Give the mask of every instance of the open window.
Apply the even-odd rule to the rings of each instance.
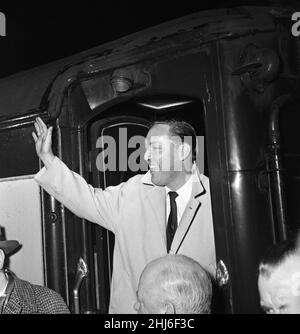
[[[7,240],[16,240],[21,244],[21,249],[15,254],[9,258],[9,268],[19,277],[34,284],[45,285],[44,277],[43,250],[43,236],[41,220],[41,202],[39,185],[34,181],[33,176],[25,176],[21,177],[16,177],[0,179],[0,200],[1,204],[0,217],[1,226],[4,227]]]

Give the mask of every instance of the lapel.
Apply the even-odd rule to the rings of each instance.
[[[191,223],[194,223],[195,216],[200,208],[201,204],[202,197],[206,192],[206,191],[201,181],[201,175],[196,168],[192,174],[193,180],[192,194],[180,221],[173,240],[171,248],[170,253],[175,253],[183,240],[190,227]]]
[[[21,314],[22,310],[22,306],[20,304],[19,299],[17,295],[16,282],[13,276],[11,274],[9,277],[9,283],[7,289],[8,290],[12,290],[8,292],[8,299],[5,306],[4,307],[3,313],[8,314]]]
[[[21,314],[22,312],[22,307],[19,302],[18,300],[14,300],[13,296],[12,295],[11,300],[9,300],[4,310],[5,314]]]
[[[180,222],[174,237],[170,253],[175,253],[177,249],[181,244],[190,226],[193,221],[194,216],[200,208],[202,196],[207,193],[201,180],[201,175],[196,167],[193,170],[193,184],[191,197],[183,214]],[[149,171],[141,179],[142,183],[146,186],[146,191],[145,195],[144,200],[149,202],[152,209],[153,215],[154,223],[158,224],[158,227],[160,231],[165,244],[166,242],[166,192],[164,187],[155,186],[151,181],[151,175]],[[147,213],[147,216],[150,216],[150,213]]]
[[[142,177],[142,182],[146,188],[145,196],[144,198],[145,202],[149,202],[152,209],[151,212],[146,212],[148,217],[152,212],[154,223],[157,224],[160,231],[163,237],[163,239],[166,243],[166,207],[165,203],[166,199],[166,193],[164,187],[156,186],[151,182],[151,175],[149,171]]]

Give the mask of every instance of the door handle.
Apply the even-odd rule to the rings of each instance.
[[[79,293],[81,285],[83,280],[88,274],[88,267],[85,261],[81,258],[80,258],[77,265],[77,269],[73,291],[74,310],[75,314],[80,314],[80,302]]]

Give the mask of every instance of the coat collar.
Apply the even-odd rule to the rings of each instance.
[[[184,239],[187,232],[194,219],[194,216],[201,205],[201,196],[207,193],[204,180],[205,176],[200,173],[194,164],[192,172],[193,184],[191,197],[183,214],[181,221],[174,237],[172,245],[171,252],[175,252],[176,250],[180,248],[181,244]],[[144,199],[148,200],[153,209],[153,213],[155,218],[154,221],[158,226],[161,232],[162,239],[166,244],[166,204],[165,206],[166,194],[165,187],[159,186],[154,185],[151,181],[151,175],[149,170],[141,179],[142,184],[145,186],[145,192]]]
[[[3,306],[3,313],[8,314],[20,314],[22,311],[22,307],[18,298],[16,294],[16,282],[17,280],[12,273],[9,273],[9,280],[6,289],[7,296],[5,302]]]
[[[203,177],[203,176],[199,171],[195,164],[194,164],[192,169],[193,187],[192,194],[192,198],[198,198],[199,196],[204,195],[207,191],[202,181]],[[164,189],[164,187],[157,186],[152,183],[151,178],[151,174],[149,170],[141,179],[141,181],[144,185],[149,186],[149,190],[160,189]]]

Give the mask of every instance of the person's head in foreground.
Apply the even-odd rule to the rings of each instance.
[[[259,267],[258,287],[260,296],[260,305],[267,314],[300,314],[300,255],[299,240],[295,239],[291,239],[272,246],[266,253],[260,262]]]
[[[134,305],[139,314],[205,314],[210,313],[211,307],[212,287],[211,280],[209,276],[199,263],[188,257],[181,255],[167,255],[150,262],[143,271],[140,277],[137,295],[138,302]]]

